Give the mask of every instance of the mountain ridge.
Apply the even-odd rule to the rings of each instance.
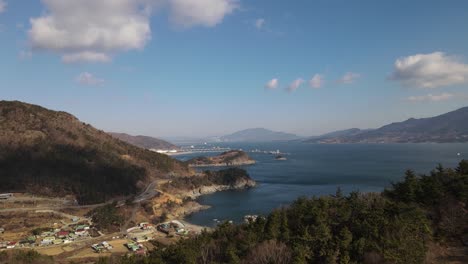
[[[157,138],[148,136],[140,135],[132,135],[125,133],[109,132],[107,133],[118,139],[126,142],[135,146],[147,149],[159,149],[170,150],[174,149],[177,150],[180,148],[175,145],[167,141]]]
[[[220,140],[226,142],[257,142],[280,141],[286,141],[293,140],[301,138],[294,134],[282,132],[273,131],[268,129],[262,128],[251,128],[249,129],[241,130],[225,136],[220,137]]]
[[[422,118],[410,118],[401,122],[394,122],[383,126],[377,129],[369,130],[362,130],[359,132],[351,135],[347,134],[333,137],[324,137],[316,139],[311,139],[304,141],[310,143],[399,143],[416,143],[431,142],[438,143],[461,142],[468,142],[468,107],[462,107],[462,108],[432,117]]]

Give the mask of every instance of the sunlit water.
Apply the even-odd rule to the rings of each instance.
[[[289,153],[286,161],[276,161],[273,155],[260,153],[248,153],[257,161],[256,165],[244,167],[250,175],[258,184],[257,188],[241,191],[226,191],[204,196],[198,199],[200,203],[213,206],[209,209],[192,215],[186,218],[192,223],[209,226],[216,225],[212,219],[241,221],[244,215],[251,214],[266,214],[273,209],[289,204],[300,196],[316,196],[332,194],[336,192],[337,187],[341,187],[344,192],[357,191],[365,192],[380,191],[402,178],[406,169],[412,169],[419,173],[427,173],[440,163],[447,167],[454,167],[462,158],[468,158],[468,144],[350,144],[328,145],[280,142],[282,143],[260,143],[216,144],[222,147],[241,148],[245,150],[259,149],[264,150],[278,150]],[[178,159],[184,160],[201,154],[177,155]]]

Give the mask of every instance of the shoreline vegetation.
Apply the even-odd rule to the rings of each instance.
[[[248,174],[245,170],[238,168],[230,168],[217,171],[206,171],[198,173],[194,176],[180,177],[175,178],[161,182],[157,187],[158,195],[150,201],[144,202],[142,206],[147,213],[149,217],[158,219],[159,216],[162,220],[170,219],[177,219],[181,218],[185,219],[189,215],[210,208],[209,206],[198,203],[196,200],[200,196],[214,193],[219,191],[234,190],[243,190],[255,187],[256,183]],[[200,227],[199,229],[206,227],[190,224]]]
[[[276,209],[268,215],[244,224],[237,225],[224,222],[210,232],[204,231],[200,235],[169,245],[155,244],[156,248],[145,257],[130,257],[101,259],[101,263],[278,263],[440,263],[449,260],[464,263],[468,260],[466,255],[450,255],[450,249],[466,250],[468,243],[467,233],[468,229],[468,161],[462,160],[456,169],[444,168],[439,166],[427,175],[418,175],[411,171],[407,171],[403,180],[380,193],[365,193],[353,192],[345,196],[338,187],[335,195],[316,197],[300,197],[289,206]],[[188,178],[169,185],[191,182]]]
[[[243,151],[239,150],[233,150],[224,152],[219,155],[211,157],[197,157],[189,160],[185,162],[189,167],[219,167],[240,166],[251,165],[256,164],[256,161],[251,158],[248,154]]]
[[[206,171],[197,176],[183,177],[176,178],[164,184],[160,187],[162,191],[177,195],[183,199],[188,197],[192,199],[195,199],[202,195],[210,194],[215,192],[227,190],[238,190],[251,188],[256,186],[256,182],[251,178],[245,170],[237,168],[230,168],[225,170],[215,171]]]

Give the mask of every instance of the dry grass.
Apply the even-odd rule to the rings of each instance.
[[[62,247],[63,246],[55,246],[53,247],[48,247],[41,248],[39,247],[35,250],[41,254],[51,256],[56,256],[65,252]]]
[[[101,253],[97,253],[90,247],[85,248],[74,253],[72,257],[68,258],[75,260],[75,259],[96,258],[109,256],[113,254],[117,254],[122,255],[130,251],[123,245],[129,240],[123,239],[117,239],[119,240],[114,240],[108,241],[109,244],[113,246],[113,247],[114,248],[109,251],[105,251]]]
[[[61,226],[61,220],[66,219],[52,213],[36,213],[32,211],[27,212],[16,212],[0,213],[0,226],[5,228],[5,233],[0,235],[0,240],[9,241],[17,241],[27,236],[31,235],[32,231],[33,230],[40,227],[56,228]],[[54,222],[58,224],[57,226],[54,226]]]

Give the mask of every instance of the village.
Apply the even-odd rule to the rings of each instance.
[[[82,215],[72,215],[59,210],[26,208],[23,202],[29,198],[16,194],[0,194],[0,203],[10,202],[9,206],[3,203],[4,210],[0,210],[0,215],[9,214],[3,218],[17,222],[23,221],[23,226],[29,226],[20,232],[13,233],[17,230],[9,230],[6,221],[0,221],[0,251],[18,249],[33,249],[42,254],[54,256],[68,256],[72,259],[91,258],[116,254],[123,255],[146,255],[148,251],[154,247],[151,241],[155,240],[164,244],[169,244],[179,239],[188,237],[199,232],[200,229],[196,230],[179,220],[169,220],[165,222],[154,224],[147,222],[141,222],[130,228],[116,232],[105,234],[93,223],[92,219]],[[83,212],[88,211],[83,208]]]

